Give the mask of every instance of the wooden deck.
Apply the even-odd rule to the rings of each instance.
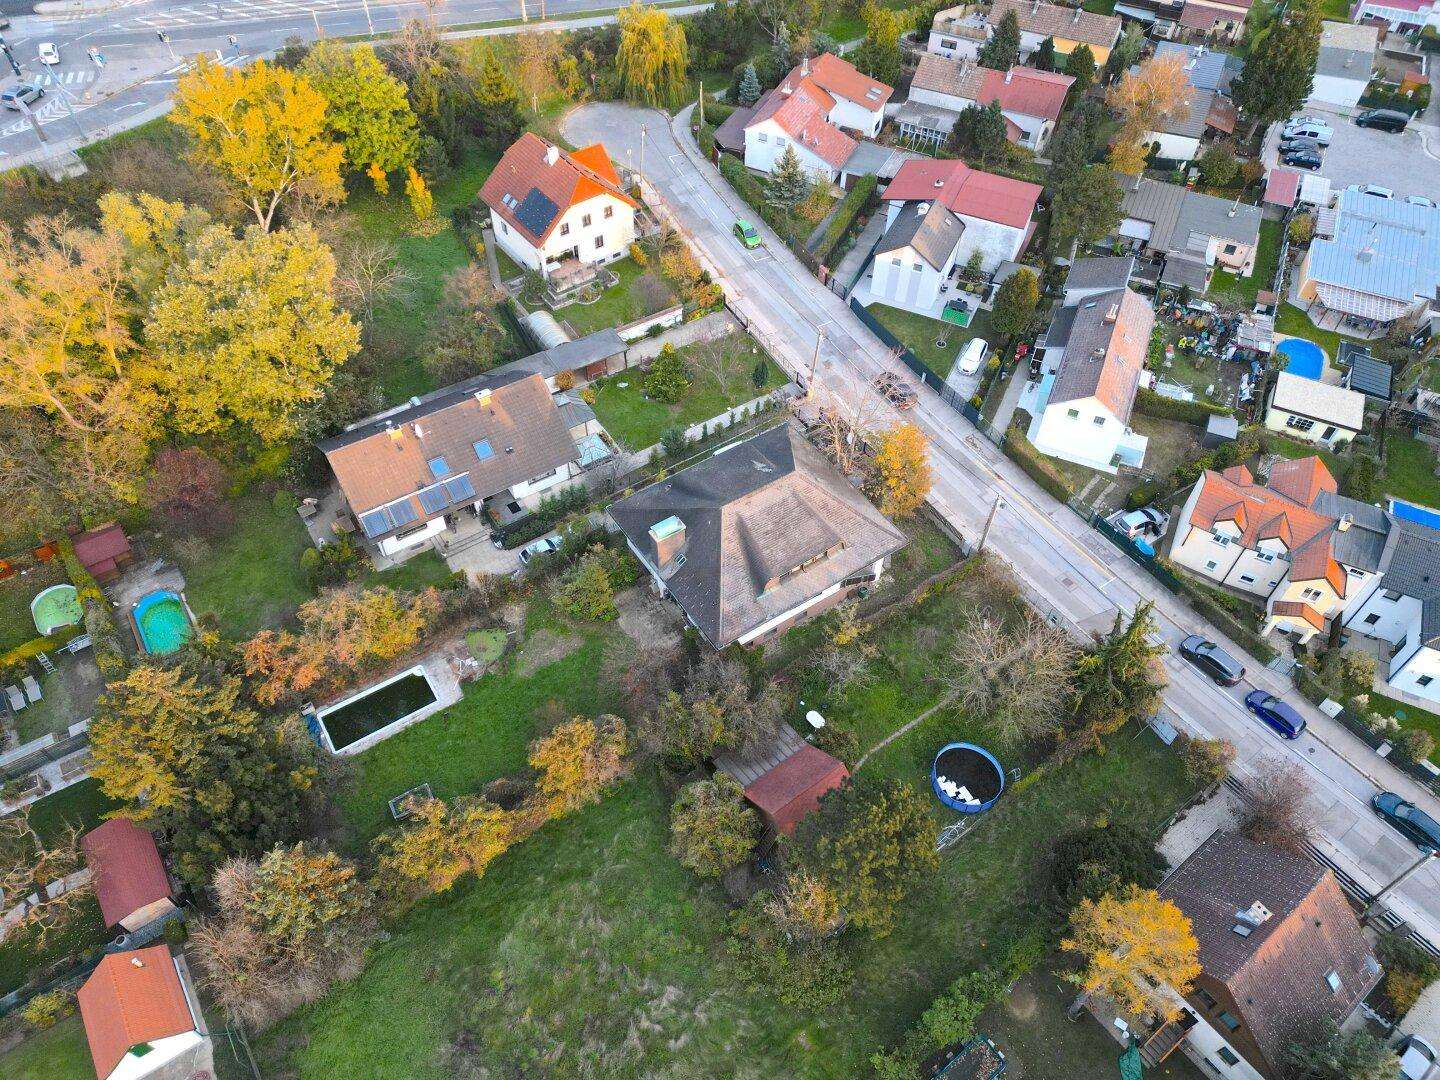
[[[717,770],[737,781],[743,787],[747,787],[806,745],[803,739],[787,724],[782,724],[780,733],[769,747],[749,757],[742,757],[736,752],[722,752],[715,755],[714,760]]]

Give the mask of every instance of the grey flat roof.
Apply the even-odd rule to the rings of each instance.
[[[1390,401],[1392,397],[1392,384],[1393,372],[1389,364],[1374,357],[1363,347],[1350,342],[1342,342],[1337,357],[1340,367],[1349,369],[1345,382],[1349,388],[1381,401]]]

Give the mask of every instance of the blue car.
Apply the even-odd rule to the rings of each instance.
[[[1246,695],[1244,702],[1247,708],[1285,739],[1297,739],[1306,727],[1306,721],[1297,711],[1277,697],[1264,691],[1256,690]]]
[[[1440,825],[1412,803],[1393,792],[1380,792],[1372,798],[1372,808],[1393,827],[1406,836],[1425,853],[1440,851]]]

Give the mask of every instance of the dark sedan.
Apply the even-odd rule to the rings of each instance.
[[[1274,695],[1260,690],[1254,690],[1243,699],[1246,707],[1270,727],[1286,739],[1296,739],[1305,730],[1306,722],[1295,709]]]
[[[1239,683],[1245,675],[1245,668],[1241,663],[1214,643],[1206,640],[1198,635],[1190,635],[1181,642],[1179,648],[1180,654],[1220,685],[1233,686]]]
[[[1299,150],[1282,154],[1281,161],[1283,165],[1294,168],[1300,168],[1313,171],[1321,168],[1323,162],[1319,153],[1306,150]]]
[[[1372,798],[1372,808],[1394,828],[1410,839],[1423,851],[1429,853],[1440,851],[1440,825],[1412,803],[1393,792],[1380,792]]]

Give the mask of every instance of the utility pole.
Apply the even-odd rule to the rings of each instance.
[[[986,543],[991,526],[998,510],[1004,504],[1001,496],[997,494],[993,502],[985,523],[977,548],[977,553],[983,551]]]
[[[520,0],[520,5],[522,22],[528,23],[528,14],[526,0]]]
[[[813,399],[813,389],[820,356],[821,346],[823,339],[823,328],[818,328],[817,337],[805,389],[807,400]]]
[[[644,173],[644,163],[647,129],[643,124],[640,137],[639,174],[643,179]]]
[[[165,31],[157,31],[157,37],[165,46],[172,62],[178,59],[172,46],[170,37]]]
[[[1433,859],[1440,856],[1440,852],[1432,851],[1425,851],[1415,861],[1388,884],[1383,887],[1374,897],[1363,913],[1362,921],[1368,921],[1379,909],[1383,900]]]
[[[367,22],[367,25],[370,36],[375,36],[375,30],[371,16],[368,0],[362,0],[362,4]]]
[[[699,122],[703,127],[704,121],[704,85],[702,80],[699,85],[698,104]]]
[[[317,38],[323,38],[323,31],[318,19],[318,9],[312,8],[312,16],[317,34]]]
[[[17,78],[22,78],[22,71],[10,47],[6,42],[3,36],[0,36],[0,52],[3,52],[14,73]]]
[[[17,102],[25,116],[29,121],[39,139],[43,143],[48,143],[49,138],[29,104],[22,100],[17,98]]]

